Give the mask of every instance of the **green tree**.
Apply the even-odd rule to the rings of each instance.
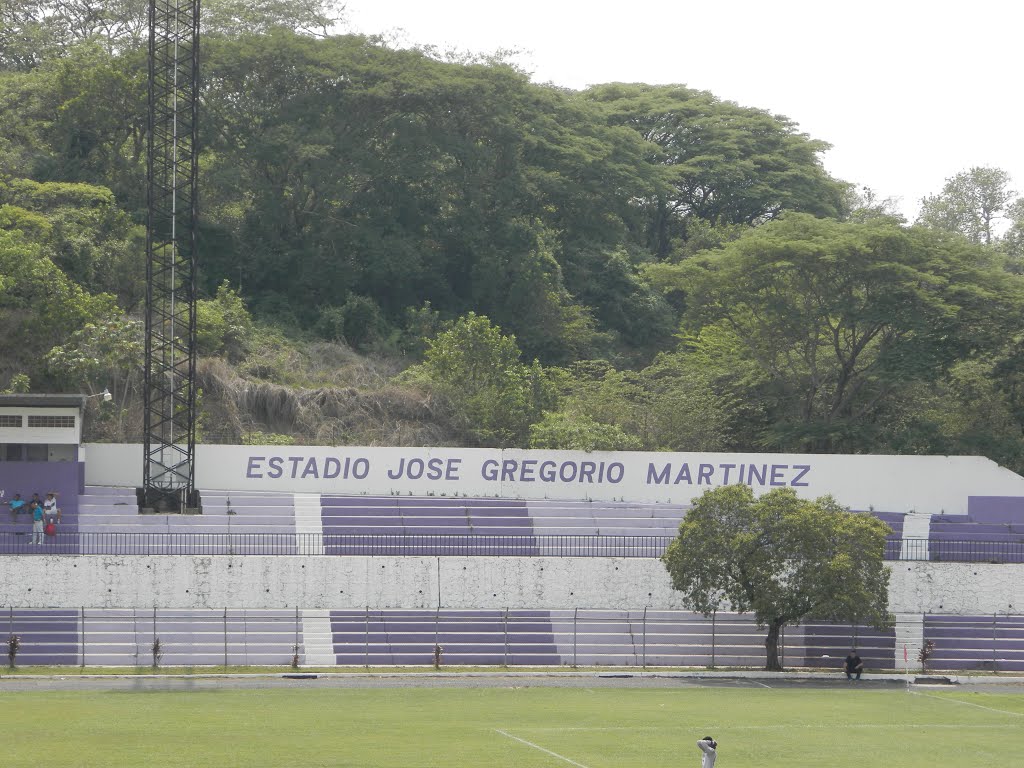
[[[766,629],[766,669],[781,670],[777,644],[783,626],[809,619],[872,624],[880,629],[889,623],[888,598],[889,572],[884,563],[886,536],[891,530],[886,524],[866,514],[850,513],[829,496],[813,501],[798,498],[792,489],[775,489],[757,499],[748,485],[730,485],[706,491],[686,514],[676,537],[662,557],[675,589],[681,592],[686,606],[707,616],[722,609],[753,613],[759,626]]]
[[[1016,193],[1010,187],[1011,179],[1008,173],[998,168],[986,167],[974,167],[947,179],[941,193],[923,198],[918,223],[934,228],[961,234],[974,243],[989,245],[996,239],[994,224],[996,220],[1005,216]]]
[[[196,311],[197,317],[197,347],[200,354],[209,356],[223,355],[233,360],[239,360],[246,354],[253,332],[253,322],[242,298],[225,280],[218,288],[216,295],[213,299],[197,301]]]
[[[536,361],[531,366],[523,363],[514,337],[506,336],[485,317],[470,313],[428,343],[424,362],[407,370],[402,377],[405,382],[422,384],[441,396],[446,403],[456,426],[479,445],[502,447],[526,447],[530,425],[541,419],[543,411],[553,407],[555,396],[549,376]]]
[[[416,51],[391,51],[366,38],[345,35],[317,41],[277,29],[263,36],[213,41],[207,47],[209,141],[203,179],[208,213],[229,229],[236,247],[211,254],[207,269],[220,275],[243,272],[257,313],[285,303],[305,325],[314,325],[321,307],[338,306],[350,294],[373,298],[387,321],[397,326],[407,308],[428,301],[448,318],[471,310],[486,315],[515,335],[528,356],[560,363],[599,351],[609,338],[588,304],[590,268],[577,268],[597,253],[611,252],[630,233],[636,213],[631,200],[651,194],[658,171],[644,159],[645,143],[634,131],[607,125],[595,106],[562,90],[531,84],[527,76],[502,63],[462,65],[436,61]],[[607,316],[606,323],[636,319],[630,312]],[[648,293],[645,299],[660,313],[659,298]]]
[[[293,30],[298,33],[324,37],[330,34],[332,28],[344,19],[345,4],[337,0],[203,0],[203,16],[202,20],[204,32],[232,36],[265,33],[272,28],[283,28]]]
[[[0,336],[0,361],[17,369],[32,371],[39,367],[41,358],[55,345],[62,343],[71,331],[96,320],[109,317],[117,309],[113,297],[105,294],[92,295],[70,280],[46,254],[44,249],[17,230],[7,231],[0,229],[0,326],[5,330]]]
[[[870,449],[874,426],[886,402],[905,386],[944,375],[953,364],[975,351],[996,348],[1017,323],[1023,305],[1020,280],[1002,271],[997,255],[923,228],[904,229],[891,219],[881,218],[862,223],[815,219],[804,214],[790,214],[677,271],[680,282],[687,290],[686,328],[711,352],[720,351],[713,363],[719,371],[733,370],[746,389],[743,397],[759,400],[771,423],[762,446],[818,451]]]
[[[148,38],[148,0],[6,0],[0,8],[0,68],[29,69],[48,59],[60,57],[77,43],[87,41],[98,43],[111,53],[141,48]],[[262,34],[273,28],[283,28],[310,35],[325,36],[344,16],[344,4],[335,0],[204,0],[202,4],[202,31],[204,35],[223,35]]]
[[[52,375],[92,393],[108,389],[119,404],[125,403],[138,382],[142,369],[144,344],[142,322],[119,316],[113,306],[111,315],[88,323],[71,333],[66,343],[52,348],[44,359]]]
[[[140,304],[144,296],[145,272],[145,229],[133,222],[130,216],[118,207],[110,189],[85,183],[37,182],[29,179],[13,178],[0,185],[0,204],[0,226],[4,226],[4,219],[42,245],[56,265],[72,280],[92,293],[112,293],[129,310]]]
[[[568,367],[556,379],[560,389],[559,412],[546,415],[542,426],[558,434],[559,429],[568,428],[577,420],[586,425],[593,423],[602,428],[613,428],[624,436],[621,449],[689,451],[719,451],[729,447],[729,420],[734,406],[715,384],[713,368],[702,354],[692,350],[660,354],[650,366],[639,371],[617,370],[606,361],[584,361]]]
[[[1024,274],[1024,197],[1021,197],[1008,207],[1007,214],[1009,221],[1009,226],[1000,244],[1003,251],[1008,256],[1008,268],[1017,274]]]
[[[529,448],[586,451],[609,451],[640,450],[642,446],[638,438],[627,434],[617,425],[600,423],[586,415],[561,412],[546,412],[541,421],[530,426]]]
[[[806,211],[818,215],[837,216],[844,208],[845,185],[831,178],[824,170],[819,156],[830,146],[798,132],[796,124],[783,116],[721,100],[709,93],[675,85],[615,84],[591,87],[582,95],[601,106],[610,124],[633,129],[650,143],[649,160],[660,168],[667,187],[644,201],[649,247],[663,259],[688,238],[688,223],[696,218],[716,225],[734,224],[755,225],[777,217],[784,210]]]

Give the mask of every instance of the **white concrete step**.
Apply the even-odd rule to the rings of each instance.
[[[319,494],[294,494],[295,533],[300,534],[318,534],[314,536],[302,536],[298,537],[304,549],[300,554],[306,554],[311,555],[324,554],[322,535],[323,529],[321,514],[321,498]]]
[[[302,626],[304,653],[303,664],[307,666],[335,666],[337,662],[334,650],[333,637],[330,619],[330,612],[326,610],[303,610],[302,615]]]

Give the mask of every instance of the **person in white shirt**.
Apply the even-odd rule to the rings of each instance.
[[[50,492],[46,494],[46,498],[43,504],[45,523],[60,523],[61,511],[57,505],[56,492]]]
[[[707,736],[697,742],[697,746],[703,752],[701,768],[713,768],[717,755],[717,743],[711,736]]]

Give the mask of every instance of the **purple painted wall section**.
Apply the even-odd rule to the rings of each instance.
[[[968,496],[968,516],[976,522],[991,523],[1024,523],[1024,497],[1012,496]]]
[[[58,493],[58,503],[65,515],[77,516],[78,508],[78,497],[83,488],[84,466],[81,462],[5,462],[0,462],[0,490],[3,494],[0,500],[4,505],[17,493],[21,494],[23,499],[30,500],[33,493],[38,493],[44,500],[46,492],[53,491]]]

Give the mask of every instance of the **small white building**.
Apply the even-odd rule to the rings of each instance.
[[[78,497],[84,490],[84,465],[81,460],[82,416],[88,396],[77,394],[0,394],[0,504],[5,504],[18,493],[27,500],[34,494],[56,493],[66,520],[70,522],[77,511]],[[18,527],[18,521],[3,524]]]
[[[42,462],[77,461],[82,432],[82,416],[87,396],[75,394],[0,394],[0,461],[6,462],[15,461]]]

